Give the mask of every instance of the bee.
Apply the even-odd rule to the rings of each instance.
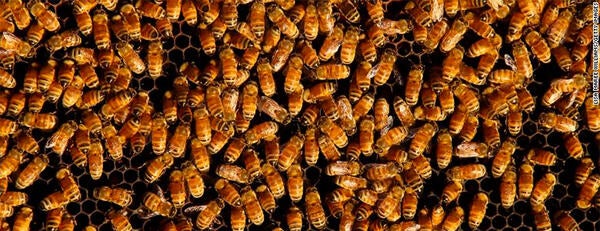
[[[75,76],[68,86],[66,88],[62,99],[62,103],[63,107],[68,108],[69,108],[76,104],[81,98],[83,94],[84,80],[79,76]]]
[[[286,109],[280,105],[274,100],[266,96],[262,96],[258,104],[258,110],[266,114],[276,121],[283,124],[288,124],[291,120],[290,116]]]
[[[33,209],[30,207],[24,206],[26,207],[21,207],[21,209],[16,213],[13,224],[13,228],[12,229],[16,231],[20,231],[29,230],[29,228],[30,224],[33,219]]]
[[[459,18],[454,20],[448,31],[442,38],[440,42],[440,50],[443,52],[447,52],[454,48],[462,38],[464,34],[465,34],[468,28],[468,22],[463,18]]]
[[[85,36],[87,36],[92,33],[93,25],[92,18],[89,12],[82,12],[80,13],[75,13],[75,20],[79,29],[80,32]]]
[[[417,210],[418,196],[416,192],[411,188],[407,188],[402,202],[402,215],[405,219],[409,220],[413,219],[415,215]]]
[[[135,7],[139,12],[142,16],[151,18],[156,19],[160,19],[165,18],[166,15],[166,11],[159,5],[149,1],[145,0],[140,0],[136,2]]]
[[[477,95],[478,95],[474,90],[470,88],[466,85],[462,83],[461,83],[453,89],[453,92],[460,102],[465,105],[466,112],[472,113],[475,112],[479,111],[480,107],[480,104]]]
[[[140,27],[140,35],[141,39],[149,41],[158,41],[160,38],[160,34],[158,30],[152,25],[148,23],[145,24]],[[129,31],[126,32],[129,33]]]
[[[265,19],[266,9],[263,2],[254,2],[250,7],[250,12],[248,18],[249,22],[247,23],[249,24],[252,31],[257,38],[262,38],[264,34],[265,30]]]
[[[335,27],[334,27],[332,32],[325,39],[320,49],[319,48],[318,56],[321,61],[326,61],[333,57],[335,53],[337,53],[338,50],[342,44],[344,37],[343,26],[339,25]]]
[[[143,206],[149,210],[153,213],[155,213],[161,216],[169,217],[173,217],[175,216],[176,210],[174,206],[159,195],[156,194],[152,192],[146,192],[143,197],[142,202]]]
[[[302,86],[300,82],[302,75],[303,62],[300,56],[295,55],[289,59],[287,67],[285,71],[285,76],[284,89],[287,94],[291,94],[293,92],[303,91]]]
[[[578,197],[576,204],[578,208],[583,209],[589,208],[591,204],[591,201],[597,192],[600,187],[600,176],[597,174],[591,174],[585,181],[582,185]]]
[[[409,158],[413,159],[418,156],[422,154],[429,145],[429,143],[437,131],[438,129],[436,124],[430,123],[426,123],[420,128],[416,132],[414,137],[411,142],[408,153],[409,153]]]
[[[306,201],[306,215],[311,225],[318,229],[324,228],[326,224],[325,214],[318,191],[313,187],[306,189],[305,203]]]
[[[386,49],[381,56],[379,63],[374,66],[367,74],[367,78],[372,79],[374,84],[378,86],[387,83],[392,73],[394,65],[396,61],[396,57],[391,49]],[[419,65],[415,67],[413,67],[409,73],[409,79],[407,83],[407,89],[408,86],[414,87],[421,87],[414,81],[419,82],[419,73],[422,73],[422,68],[421,70]],[[409,101],[407,98],[407,102]],[[418,91],[417,96],[418,98]]]
[[[366,8],[371,21],[375,24],[380,24],[384,19],[384,11],[382,2],[379,0],[371,0],[365,2]]]
[[[341,45],[340,57],[342,64],[349,64],[353,62],[354,60],[356,50],[359,40],[360,33],[357,27],[349,27],[346,31],[343,39]],[[350,1],[345,1],[348,2]]]
[[[526,199],[530,198],[532,191],[534,187],[533,180],[533,166],[527,162],[524,163],[520,165],[519,171],[518,186],[519,198],[523,198]]]
[[[406,102],[402,97],[396,96],[394,99],[393,105],[394,111],[396,115],[405,127],[406,126],[410,126],[415,123],[415,118],[409,106]]]
[[[487,207],[487,205],[489,201],[487,194],[483,193],[478,193],[474,196],[469,212],[469,225],[472,229],[476,229],[480,224],[484,217],[486,213]]]
[[[549,63],[551,59],[551,51],[549,46],[546,42],[537,31],[532,30],[528,32],[527,33],[525,37],[525,42],[530,46],[531,50],[531,51],[538,60],[543,63]]]
[[[30,12],[38,21],[45,29],[51,32],[57,31],[60,27],[60,23],[56,14],[48,9],[47,8],[45,4],[41,2],[35,2],[28,6]]]
[[[486,173],[486,169],[484,165],[480,164],[464,164],[466,165],[462,165],[456,166],[450,169],[447,174],[448,174],[449,178],[453,179],[454,180],[464,180],[477,179],[483,177]]]
[[[140,57],[134,50],[132,45],[128,43],[123,42],[119,42],[115,47],[119,55],[123,60],[125,64],[128,68],[129,69],[136,74],[140,74],[146,70],[146,66],[143,61]]]
[[[95,188],[93,192],[94,197],[99,200],[108,202],[113,203],[122,207],[126,207],[130,205],[133,201],[132,196],[132,191],[121,188],[113,188],[106,186],[100,186],[102,187]]]
[[[187,144],[187,140],[189,139],[191,131],[190,126],[185,124],[180,124],[175,130],[168,143],[167,152],[168,153],[172,155],[176,158],[182,157],[186,149]]]
[[[550,48],[554,48],[559,46],[563,42],[569,27],[574,16],[574,12],[569,9],[565,9],[567,10],[562,10],[559,14],[557,19],[549,26],[546,32],[547,38],[547,42]]]
[[[411,17],[412,18],[414,22],[423,27],[430,27],[433,22],[430,14],[426,10],[421,7],[417,6],[416,6],[413,1],[412,4],[407,4],[404,9]]]
[[[0,195],[0,197],[4,203],[6,205],[14,207],[26,204],[29,198],[29,197],[26,193],[17,191],[7,191]]]
[[[151,78],[155,79],[159,77],[162,73],[162,67],[164,62],[164,58],[162,52],[162,45],[160,42],[156,41],[157,42],[151,42],[148,46],[146,59],[147,63],[148,72],[151,77]],[[141,65],[138,63],[131,63],[132,66],[133,65]],[[131,68],[130,64],[126,64]]]
[[[168,153],[165,153],[149,161],[147,164],[146,170],[144,174],[144,178],[146,182],[152,182],[156,181],[159,177],[163,175],[166,170],[173,164],[174,160],[172,155]]]
[[[273,52],[271,60],[271,65],[273,72],[277,72],[283,68],[283,67],[286,63],[294,47],[294,42],[293,44],[292,40],[287,39],[284,39],[279,42],[275,51]]]
[[[595,168],[595,166],[592,160],[588,157],[583,157],[585,158],[582,158],[575,171],[575,183],[578,185],[582,185],[589,176],[591,173]]]
[[[286,221],[290,231],[299,231],[302,229],[303,223],[303,214],[298,207],[294,206],[291,206],[286,215]]]
[[[304,156],[305,160],[308,165],[315,165],[318,159],[319,153],[319,146],[318,141],[316,137],[317,129],[314,127],[310,127],[306,130],[305,135],[304,152]]]
[[[256,125],[248,130],[244,135],[244,139],[248,145],[254,144],[263,139],[270,140],[272,140],[279,129],[279,128],[278,124],[272,121],[268,121]]]
[[[72,120],[62,124],[57,131],[56,130],[48,140],[45,146],[46,149],[52,149],[52,151],[60,155],[63,153],[67,146],[68,142],[74,134],[78,127],[77,123]]]
[[[295,24],[291,21],[289,17],[286,16],[283,10],[279,7],[275,5],[271,5],[266,8],[266,12],[269,19],[272,22],[278,27],[279,27],[282,34],[291,39],[297,38],[300,32]]]
[[[112,11],[116,10],[116,8],[118,1],[116,0],[98,0],[97,3],[101,5],[105,8],[110,11]]]
[[[273,48],[278,44],[281,38],[281,34],[280,30],[276,27],[272,27],[267,30],[265,35],[264,36],[262,47],[263,52],[267,53],[271,53]]]
[[[164,18],[162,19],[158,19],[156,22],[156,28],[162,36],[168,38],[173,37],[173,26],[168,19]],[[134,34],[138,36],[138,37],[141,36],[141,32],[138,25],[137,25],[136,30],[134,30],[130,31],[130,35],[130,37],[134,36],[132,34]]]
[[[93,27],[92,30],[94,36],[94,40],[96,45],[99,49],[107,49],[111,46],[109,26],[109,21],[108,16],[105,12],[101,10],[97,10],[92,18]],[[112,18],[113,22],[118,21],[120,16],[117,16],[117,18]],[[121,33],[116,33],[117,37]]]
[[[69,201],[61,191],[57,191],[57,192],[52,193],[45,197],[45,199],[44,197],[40,203],[40,208],[41,206],[42,211],[48,211],[66,206],[69,202]]]
[[[67,198],[72,202],[75,201],[79,201],[81,197],[81,195],[78,184],[77,183],[71,172],[66,168],[62,168],[57,171],[56,176],[58,180],[62,190]]]
[[[458,230],[459,227],[462,223],[464,219],[464,210],[459,206],[455,206],[448,214],[441,225],[441,229],[450,231],[451,230]]]
[[[231,205],[235,207],[240,207],[242,204],[241,197],[239,193],[235,187],[226,180],[224,179],[219,179],[215,184],[215,188],[224,201]]]
[[[205,146],[201,142],[198,138],[193,138],[190,143],[191,149],[191,154],[190,158],[191,160],[201,173],[202,172],[207,172],[210,167],[210,161],[208,152]]]
[[[554,128],[556,131],[564,133],[571,132],[575,131],[576,130],[578,126],[576,121],[570,118],[560,115],[558,115],[554,113],[541,113],[539,117],[540,125],[545,128],[550,129]]]
[[[65,214],[63,214],[62,220],[59,226],[60,231],[61,230],[72,231],[75,229],[75,220],[72,216],[67,213]]]
[[[103,171],[103,164],[104,160],[103,156],[104,152],[104,149],[100,141],[95,141],[91,143],[90,150],[89,150],[87,155],[88,163],[88,168],[92,179],[97,180],[101,178]]]
[[[382,136],[375,142],[374,149],[375,153],[381,154],[388,150],[393,144],[397,144],[401,142],[405,139],[408,134],[408,128],[404,126],[396,126],[398,127],[391,128],[386,134]]]
[[[239,207],[233,207],[231,210],[230,217],[231,229],[234,230],[238,231],[242,231],[244,230],[246,226],[246,222],[247,218],[246,219],[246,214],[243,208]]]
[[[59,230],[59,227],[62,222],[63,214],[65,213],[65,209],[63,208],[59,208],[48,211],[48,213],[46,219],[46,229],[54,231]]]
[[[258,186],[255,191],[256,191],[258,198],[259,202],[261,206],[266,212],[270,214],[275,210],[276,204],[275,199],[273,195],[269,190],[265,184]]]
[[[62,85],[59,84],[61,83],[56,82],[52,82],[52,83],[49,87],[47,93],[46,91],[47,100],[48,102],[53,103],[57,103],[58,100],[62,94],[62,93],[64,89]]]
[[[583,147],[578,137],[574,134],[567,134],[563,135],[565,149],[566,149],[569,156],[575,159],[579,159],[583,156],[584,152]]]
[[[46,31],[43,26],[39,23],[36,23],[31,25],[27,31],[27,36],[26,34],[27,42],[31,45],[35,45],[39,43],[44,35],[45,31]],[[9,26],[6,27],[4,31],[9,31],[7,32],[13,33],[14,31],[14,25],[11,23],[7,21],[0,21],[4,23],[9,23]],[[60,38],[60,36],[52,36],[55,37]]]
[[[528,152],[527,156],[527,160],[531,162],[533,164],[545,166],[553,166],[556,162],[556,158],[557,158],[555,154],[549,151],[542,149],[532,149]]]
[[[580,46],[587,46],[591,43],[592,39],[592,34],[593,30],[592,26],[588,24],[588,25],[581,29],[578,33],[575,39],[576,43]]]
[[[247,216],[252,223],[256,225],[261,225],[264,221],[264,215],[262,211],[261,206],[259,202],[256,193],[249,187],[251,186],[247,186],[241,189],[241,199]]]
[[[28,9],[22,1],[16,0],[11,0],[7,2],[7,4],[10,9],[12,13],[13,19],[15,24],[19,30],[23,30],[29,26],[31,21],[31,17],[28,11]]]
[[[427,38],[423,43],[424,46],[430,50],[433,50],[437,48],[441,39],[447,31],[449,26],[447,20],[443,19],[434,24],[431,29],[430,33],[428,33]]]
[[[442,194],[442,203],[447,204],[448,204],[457,199],[460,194],[462,193],[463,189],[463,184],[459,181],[455,180],[451,180],[444,188]]]
[[[110,28],[117,38],[123,41],[127,41],[129,38],[129,34],[127,22],[123,18],[121,15],[115,15],[111,17]],[[94,37],[100,38],[99,35],[105,33],[104,29],[108,30],[108,24],[104,20],[108,20],[107,15],[104,13],[99,12],[93,17],[99,21],[94,24],[102,23],[100,25],[94,26],[94,31],[97,31],[101,34],[96,35],[94,32]],[[101,14],[103,16],[97,16]]]
[[[192,162],[187,161],[182,164],[184,178],[189,192],[192,197],[197,198],[201,197],[204,193],[205,189],[204,181],[198,170],[193,164]]]
[[[249,177],[248,173],[245,169],[240,167],[236,165],[228,164],[222,164],[217,167],[216,174],[221,177],[230,181],[238,182],[239,183],[246,184],[248,181]]]
[[[128,219],[126,210],[122,210],[118,211],[114,210],[109,211],[107,216],[114,230],[123,231],[132,231],[133,229],[131,224]]]

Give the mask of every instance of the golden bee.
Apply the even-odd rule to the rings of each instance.
[[[591,205],[591,201],[597,192],[600,187],[600,175],[596,174],[591,174],[585,181],[582,185],[576,203],[577,207],[581,209],[585,209],[590,207]]]
[[[456,166],[452,168],[447,172],[448,176],[452,179],[458,180],[462,180],[477,179],[483,177],[486,173],[486,167],[482,164],[464,164],[466,165],[462,165]]]
[[[137,52],[135,52],[133,47],[130,43],[120,42],[116,45],[115,49],[116,47],[117,52],[124,62],[127,67],[133,72],[137,74],[140,74],[146,70],[146,65],[140,57]]]
[[[244,205],[244,209],[248,218],[253,224],[257,225],[261,225],[264,221],[265,218],[256,194],[249,185],[241,189],[241,196],[242,204]]]
[[[322,206],[320,196],[316,188],[312,187],[306,190],[305,200],[306,206],[306,215],[310,223],[316,228],[324,228],[326,225],[325,212]]]
[[[386,49],[383,53],[380,58],[380,62],[373,67],[368,73],[368,77],[373,79],[373,83],[378,86],[387,83],[393,71],[394,65],[396,61],[396,56],[392,50]],[[420,70],[420,66],[415,66],[417,67],[413,67],[409,73],[409,79],[407,85],[407,89],[413,90],[414,87],[418,87],[420,90],[420,84],[417,83],[423,80],[418,77],[422,77],[422,67]],[[404,93],[407,95],[411,95],[415,93],[414,91],[409,91],[412,93]],[[407,103],[411,100],[407,99]],[[417,97],[419,92],[416,92]],[[410,103],[409,103],[409,105],[415,105]]]
[[[40,206],[43,211],[47,211],[66,206],[69,202],[69,199],[65,197],[64,193],[60,191],[59,191],[52,193],[47,196],[40,201]]]
[[[62,221],[63,215],[65,213],[65,209],[63,208],[58,208],[48,211],[48,213],[46,219],[46,229],[49,230],[55,231],[59,230],[59,227]]]
[[[117,210],[112,210],[108,212],[107,216],[114,230],[123,231],[132,231],[133,229],[131,224],[127,216],[127,211],[125,210],[115,211]]]
[[[122,207],[126,207],[130,205],[133,201],[132,196],[133,192],[122,188],[116,188],[118,187],[113,188],[106,186],[102,186],[94,189],[93,193],[94,197],[100,200],[108,202],[113,203]]]
[[[451,209],[441,225],[441,229],[450,231],[451,230],[458,230],[459,227],[462,223],[464,219],[464,210],[459,206],[455,206],[455,207]]]
[[[442,203],[447,204],[457,199],[462,192],[463,190],[463,183],[459,181],[454,180],[447,183],[442,192],[442,198],[441,196]]]
[[[172,204],[160,196],[152,192],[146,192],[143,197],[142,202],[145,208],[146,208],[152,212],[162,216],[169,217],[174,217],[175,214],[177,210],[175,208]]]
[[[32,222],[34,216],[33,212],[33,208],[26,206],[25,207],[21,207],[21,209],[16,213],[12,228],[12,230],[21,231],[29,230],[30,223]]]
[[[542,230],[547,231],[552,230],[552,226],[550,218],[547,210],[544,204],[541,205],[538,205],[532,208],[533,212],[533,217],[535,225],[537,230]]]
[[[166,170],[172,165],[174,161],[173,156],[167,153],[165,153],[148,162],[147,165],[144,175],[144,179],[148,182],[152,182],[156,181],[159,177],[163,175]]]
[[[489,200],[488,196],[484,193],[477,193],[474,197],[470,207],[468,220],[470,228],[474,229],[478,227],[482,221],[486,213],[487,207]]]
[[[56,176],[58,180],[62,190],[67,198],[72,202],[75,201],[79,201],[81,197],[81,193],[78,185],[72,173],[66,168],[62,168],[57,171]]]

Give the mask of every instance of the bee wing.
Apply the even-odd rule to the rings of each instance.
[[[442,0],[432,0],[431,13],[431,17],[433,22],[437,22],[441,20],[444,15],[444,1]],[[488,2],[490,1],[492,0],[488,0]],[[503,0],[498,0],[501,1]]]
[[[517,68],[515,60],[508,54],[504,54],[504,60],[506,65],[510,67],[513,71],[517,71]]]
[[[379,69],[381,65],[381,63],[379,63],[377,64],[371,68],[367,74],[367,78],[370,79],[372,79],[379,70]]]
[[[382,136],[386,134],[391,128],[393,124],[393,118],[392,116],[388,116],[386,123],[386,124],[380,131],[380,136]]]
[[[53,134],[47,141],[45,147],[47,149],[53,148],[57,144],[59,135],[58,137],[56,134]]]

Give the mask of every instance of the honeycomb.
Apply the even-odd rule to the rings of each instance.
[[[550,197],[545,203],[550,215],[559,210],[566,210],[579,224],[582,230],[600,230],[600,211],[596,208],[581,210],[574,206],[580,189],[574,183],[574,170],[579,162],[569,158],[562,144],[561,133],[541,128],[536,122],[540,113],[549,110],[539,105],[541,96],[548,87],[547,75],[554,76],[557,70],[555,61],[548,65],[541,65],[533,60],[535,69],[534,80],[528,87],[538,105],[533,113],[524,114],[523,130],[516,138],[518,149],[513,156],[517,166],[523,160],[530,147],[539,147],[552,151],[559,157],[557,163],[551,167],[535,166],[535,179],[539,179],[542,173],[549,171],[556,174],[558,181]],[[111,203],[96,200],[92,195],[93,189],[101,185],[107,185],[132,190],[137,198],[141,197],[146,191],[153,190],[153,185],[159,185],[164,188],[168,183],[166,177],[152,184],[144,183],[141,169],[146,161],[155,157],[148,145],[141,154],[132,155],[128,149],[123,159],[119,161],[104,161],[104,174],[100,180],[92,180],[86,170],[76,167],[70,167],[80,187],[82,197],[80,203],[69,203],[66,209],[76,220],[78,230],[89,224],[97,226],[99,230],[113,230],[106,217],[106,211],[119,208]],[[531,212],[528,202],[524,200],[517,200],[512,208],[504,209],[500,204],[499,187],[500,179],[494,179],[488,173],[483,179],[466,181],[464,191],[458,199],[458,205],[468,208],[474,195],[479,192],[485,192],[490,198],[485,218],[478,229],[484,230],[533,230],[535,226],[532,219],[527,219]],[[174,37],[163,40],[163,47],[166,57],[163,72],[165,76],[173,76],[177,74],[177,68],[182,62],[195,60],[200,68],[203,61],[210,60],[201,50],[196,29],[183,22],[173,23]],[[438,52],[429,53],[420,45],[413,41],[412,34],[390,37],[388,46],[395,49],[399,56],[397,76],[405,76],[411,64],[423,64],[427,66],[440,66],[444,55]],[[30,197],[27,204],[35,206],[50,192],[60,190],[54,175],[60,166],[71,166],[72,162],[69,155],[47,155],[51,158],[48,167],[34,184],[24,190]],[[145,74],[137,76],[131,81],[130,88],[148,90],[152,102],[159,103],[166,89],[161,86],[172,86],[172,78],[159,78],[154,80]],[[434,167],[433,176],[426,183],[419,204],[419,208],[424,206],[430,208],[438,203],[446,179],[444,173]],[[164,219],[159,217],[148,219],[140,217],[136,211],[142,208],[141,200],[137,199],[127,208],[130,221],[134,229],[149,230],[156,230]],[[304,169],[306,178],[323,193],[331,192],[333,186],[332,177],[328,177],[322,173],[325,162],[322,157],[317,166]],[[285,214],[291,203],[286,196],[279,200],[277,209],[265,218],[266,222],[260,226],[251,226],[250,230],[268,230],[285,224]],[[600,163],[597,155],[600,148],[595,142],[595,134],[582,125],[579,130],[575,133],[583,144],[585,153],[590,153],[595,163]],[[50,8],[59,15],[71,15],[72,7],[67,0],[49,0]],[[376,96],[392,96],[401,94],[402,82],[389,83],[389,89],[383,88]],[[36,208],[31,230],[43,230],[46,214]],[[214,190],[207,189],[205,195],[199,199],[191,199],[191,204],[205,204],[210,200],[217,197]],[[21,80],[30,61],[19,61],[16,66],[12,75]],[[385,12],[395,12],[403,6],[402,1],[390,0],[384,2]],[[222,215],[222,225],[214,229],[228,230],[229,216]],[[281,140],[287,140],[292,134],[291,129],[280,129]],[[51,56],[43,49],[39,49],[36,57],[41,61]],[[469,31],[461,43],[464,47],[473,42],[468,36],[475,37]],[[327,225],[333,229],[337,228],[338,219],[330,217]],[[223,161],[217,155],[212,155],[212,169]],[[65,27],[76,27],[72,18],[68,17],[64,20]],[[454,159],[453,164],[471,161]],[[240,15],[246,15],[247,9],[240,8]],[[406,17],[406,15],[386,15],[386,17]],[[508,137],[508,131],[501,131],[502,137]],[[261,121],[268,118],[264,115],[257,115]],[[64,119],[68,119],[78,115],[67,114]],[[470,229],[465,221],[461,229]],[[177,159],[174,166],[180,166],[182,161]],[[85,45],[93,46],[93,42],[86,40]],[[340,89],[346,89],[345,83],[340,83]],[[229,209],[225,208],[222,214],[229,214]],[[44,108],[44,111],[54,111],[54,108]],[[43,144],[47,141],[43,138],[37,142]],[[262,152],[260,145],[256,150]],[[498,28],[507,28],[501,24]],[[54,58],[62,54],[53,54]],[[387,97],[390,103],[393,97]],[[308,221],[304,220],[305,228]],[[580,113],[584,114],[582,106]],[[559,228],[553,225],[553,230]]]

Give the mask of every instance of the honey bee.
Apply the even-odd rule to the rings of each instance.
[[[578,137],[574,134],[566,134],[563,136],[565,149],[566,149],[569,156],[575,159],[579,159],[583,156],[584,152],[583,147]]]
[[[527,33],[525,37],[525,42],[530,46],[531,50],[531,51],[538,60],[543,63],[549,63],[551,60],[551,52],[550,47],[537,31],[532,30],[528,32]]]
[[[83,80],[80,76],[75,76],[68,86],[67,86],[65,90],[62,99],[62,103],[63,107],[68,108],[69,108],[76,104],[81,98],[83,94],[84,81]]]
[[[441,39],[447,31],[449,26],[447,20],[443,19],[434,24],[431,29],[430,33],[428,33],[427,38],[423,43],[423,44],[426,48],[430,50],[434,50],[438,46]]]
[[[241,197],[239,193],[235,187],[226,180],[222,179],[218,179],[215,183],[215,188],[219,194],[222,199],[229,204],[235,207],[238,207],[242,205]]]
[[[116,47],[117,52],[122,59],[129,70],[136,74],[140,74],[146,70],[146,66],[143,61],[140,57],[134,50],[132,45],[128,43],[122,42],[118,43],[117,43]]]
[[[316,228],[321,229],[325,227],[326,223],[325,214],[318,191],[313,187],[306,189],[305,203],[306,201],[306,215],[310,224]]]
[[[466,180],[477,179],[483,177],[486,173],[486,169],[484,165],[480,164],[464,164],[466,165],[461,165],[453,167],[454,168],[449,169],[448,173],[447,173],[450,178],[454,180]]]
[[[289,39],[284,39],[279,42],[275,51],[273,52],[271,60],[271,66],[273,71],[277,72],[283,68],[287,61],[294,47],[294,43]]]
[[[185,124],[180,124],[175,130],[168,143],[167,152],[168,153],[172,155],[176,158],[182,157],[186,149],[187,144],[187,140],[189,139],[191,131],[190,126]]]
[[[204,181],[199,171],[192,162],[187,161],[182,165],[184,178],[189,192],[192,197],[197,198],[201,197],[204,193],[205,189]]]
[[[267,53],[271,53],[273,48],[278,44],[281,38],[281,34],[280,30],[276,27],[270,27],[265,33],[262,45],[262,48],[263,52]]]
[[[24,206],[26,207],[21,207],[21,209],[16,213],[13,224],[12,230],[18,231],[22,231],[29,230],[29,228],[30,224],[33,219],[33,209],[30,207]]]
[[[132,231],[133,229],[131,224],[127,216],[127,211],[125,210],[115,211],[117,210],[112,210],[110,211],[109,211],[107,216],[114,230],[123,231]]]
[[[239,231],[243,231],[245,229],[246,225],[246,220],[247,220],[245,212],[243,208],[239,207],[233,207],[231,210],[230,216],[231,228],[233,230]]]
[[[586,209],[590,207],[591,205],[591,201],[597,192],[600,187],[600,176],[597,174],[591,174],[585,181],[582,185],[578,197],[576,204],[578,208],[582,209]]]
[[[299,231],[302,229],[303,223],[303,214],[298,207],[294,206],[292,206],[288,211],[286,215],[286,221],[290,231]]]
[[[155,181],[162,176],[167,169],[172,165],[174,161],[173,156],[168,153],[167,153],[160,155],[154,159],[150,160],[147,164],[146,170],[144,174],[144,178],[146,182],[153,182]]]
[[[113,188],[106,186],[102,186],[94,189],[93,194],[96,199],[108,202],[113,203],[122,207],[126,207],[130,205],[133,201],[132,196],[132,191],[121,188],[116,188],[118,187]]]
[[[41,206],[42,211],[48,211],[66,206],[69,202],[69,201],[61,191],[57,191],[57,192],[52,193],[45,197],[45,199],[44,197],[40,203],[40,208]]]
[[[52,151],[60,155],[63,153],[67,146],[68,142],[74,134],[78,127],[77,123],[72,120],[62,124],[57,131],[53,133],[51,137],[48,140],[45,146],[46,149],[52,149]]]
[[[476,229],[480,224],[484,217],[486,213],[487,207],[487,205],[489,201],[487,194],[483,193],[478,193],[474,196],[469,212],[469,225],[472,229]]]
[[[0,218],[1,216],[4,220],[5,217],[11,217],[14,213],[14,208],[12,206],[2,203],[0,203],[0,208],[3,210],[0,210]],[[8,226],[8,224],[4,225],[4,223],[2,227],[4,228],[4,226]]]
[[[574,16],[574,12],[569,9],[565,9],[567,10],[562,10],[559,14],[557,19],[549,26],[546,32],[547,38],[547,42],[550,48],[554,48],[559,46],[564,40],[565,36],[568,31],[569,26]]]
[[[48,213],[46,219],[46,229],[49,230],[54,231],[59,230],[59,227],[62,221],[63,215],[65,213],[65,209],[63,208],[58,208],[48,211]]]
[[[453,89],[453,92],[460,102],[465,105],[466,112],[473,113],[479,111],[480,107],[480,104],[477,95],[478,95],[474,90],[470,88],[466,85],[461,83]]]
[[[273,72],[272,67],[269,63],[265,58],[263,58],[258,61],[257,68],[258,77],[261,90],[266,96],[271,96],[276,93],[274,92],[276,91],[275,82],[273,76]]]
[[[272,139],[275,134],[279,129],[279,127],[276,122],[268,121],[260,124],[258,124],[251,128],[244,134],[244,138],[249,145],[254,144],[263,139],[269,140],[273,140]]]
[[[88,160],[88,168],[92,179],[96,180],[100,179],[103,173],[103,164],[104,160],[103,156],[104,152],[104,149],[100,141],[95,141],[91,143],[90,149],[87,156]]]
[[[446,217],[441,225],[441,229],[450,231],[453,230],[458,230],[464,219],[464,210],[459,206],[454,206],[456,207],[452,208]]]
[[[592,160],[588,157],[585,157],[581,159],[581,161],[576,168],[575,173],[575,183],[578,185],[582,185],[589,176],[591,173],[595,168],[595,166]]]
[[[54,12],[50,11],[47,7],[43,2],[33,2],[28,7],[30,12],[45,29],[51,32],[57,31],[60,27],[61,26],[57,16]]]
[[[59,181],[59,183],[65,195],[71,202],[75,201],[79,201],[81,197],[81,193],[80,192],[79,187],[71,172],[66,168],[62,168],[57,171],[56,176],[56,177]]]
[[[264,221],[264,215],[262,211],[261,206],[259,202],[256,193],[249,187],[251,186],[247,186],[241,189],[241,198],[246,214],[251,222],[256,225],[261,225]]]
[[[440,42],[440,50],[443,52],[447,52],[454,48],[462,38],[464,34],[465,34],[468,28],[468,22],[463,18],[459,18],[454,20],[448,31],[442,38]]]
[[[318,53],[318,56],[321,61],[326,61],[330,59],[338,50],[342,44],[344,37],[343,26],[339,25],[334,28],[333,29],[332,33],[326,37]]]
[[[75,19],[76,22],[80,32],[85,36],[87,36],[92,33],[93,25],[92,18],[89,12],[80,12],[82,13],[77,13],[74,15]]]
[[[159,42],[151,42],[148,46],[146,59],[147,63],[148,72],[151,77],[151,78],[155,79],[159,77],[162,73],[162,68],[164,60],[164,58],[162,52],[162,44]],[[126,64],[130,67],[131,68],[130,64]],[[137,65],[132,63],[131,65]],[[139,65],[139,63],[136,64]]]
[[[379,63],[374,66],[367,74],[367,78],[371,79],[372,77],[374,85],[382,85],[386,83],[391,75],[393,70],[394,64],[396,61],[396,57],[392,50],[387,49],[381,56]],[[409,73],[409,81],[406,86],[418,85],[413,81],[419,81],[418,76],[419,78],[419,71],[423,72],[421,68],[420,70],[418,65],[417,67],[413,67]]]
[[[548,197],[551,193],[556,183],[556,178],[553,174],[549,173],[546,173],[535,185],[532,192],[530,199],[531,204],[534,205],[539,205],[543,203]]]
[[[110,48],[111,44],[110,38],[109,23],[108,15],[103,10],[97,10],[92,18],[93,27],[92,30],[94,36],[94,40],[96,45],[99,49],[106,49]],[[111,20],[118,21],[118,17]],[[121,34],[120,32],[115,34],[118,36]]]
[[[266,185],[262,184],[257,187],[255,191],[256,191],[258,198],[259,202],[261,206],[266,212],[270,214],[275,210],[276,206],[275,198],[274,197],[269,190]]]
[[[266,12],[269,19],[272,22],[278,27],[279,27],[282,34],[291,39],[297,38],[300,32],[295,24],[291,21],[289,17],[286,16],[283,10],[279,7],[275,5],[271,5],[266,8]]]
[[[462,192],[463,190],[463,184],[459,181],[455,180],[451,180],[448,184],[447,183],[443,190],[441,200],[442,198],[442,203],[447,204],[448,204],[457,199]]]
[[[5,203],[3,204],[14,207],[26,204],[29,199],[29,197],[26,193],[17,191],[7,191],[0,195],[0,199]]]
[[[154,214],[157,214],[161,216],[170,217],[174,217],[176,212],[176,210],[174,206],[159,195],[156,194],[152,192],[146,192],[143,197],[142,202],[143,206],[149,210]]]
[[[430,123],[425,123],[422,127],[418,129],[413,138],[410,145],[408,153],[409,154],[409,158],[413,159],[422,154],[428,147],[431,140],[434,136],[438,129],[436,124]]]
[[[301,88],[302,86],[300,82],[302,75],[303,62],[300,56],[293,56],[289,59],[287,67],[285,71],[285,76],[284,89],[287,94],[291,94],[293,92],[297,92],[298,90],[302,90]]]
[[[217,175],[230,181],[232,181],[244,184],[248,182],[249,177],[248,173],[245,169],[240,167],[236,165],[228,164],[223,164],[218,166],[216,171]]]
[[[276,121],[283,124],[288,124],[291,120],[290,116],[286,109],[280,105],[274,100],[266,96],[262,96],[258,104],[258,110],[266,114]]]
[[[34,23],[27,31],[27,36],[26,34],[27,42],[31,45],[35,45],[39,43],[44,35],[45,31],[44,27],[39,23]],[[0,22],[4,23],[8,23],[8,24],[4,30],[9,32],[12,33],[14,32],[14,25],[11,23],[7,21],[2,21],[0,18]],[[58,37],[60,36],[55,36]]]
[[[502,178],[500,182],[500,199],[503,207],[508,208],[514,204],[517,193],[517,188],[516,184],[517,178],[517,174],[515,171],[514,166],[510,165],[512,166],[507,167],[506,171],[502,174]],[[532,180],[531,186],[533,189],[533,179]],[[520,185],[519,183],[519,190],[521,190]],[[521,179],[519,177],[519,182]]]
[[[519,198],[523,198],[526,199],[530,198],[534,186],[533,181],[533,166],[527,162],[524,163],[520,165],[519,172],[518,184],[519,192]]]
[[[562,210],[554,214],[554,222],[558,224],[556,225],[559,227],[563,230],[579,230],[579,226],[577,222],[568,212]]]
[[[11,0],[6,2],[12,13],[12,14],[14,22],[18,29],[22,30],[26,28],[30,25],[31,19],[31,17],[28,11],[28,9],[22,1],[18,0]]]
[[[156,41],[160,39],[160,34],[158,30],[152,25],[148,23],[145,24],[140,27],[140,38],[144,40],[151,41]],[[129,33],[129,31],[126,32]]]
[[[75,220],[72,216],[67,213],[65,214],[63,214],[62,220],[59,226],[59,228],[60,230],[73,231],[75,227]]]
[[[564,133],[571,132],[575,131],[578,127],[577,122],[570,118],[560,115],[558,115],[554,113],[541,113],[539,117],[540,125],[546,129],[550,129],[554,128],[556,131]]]

